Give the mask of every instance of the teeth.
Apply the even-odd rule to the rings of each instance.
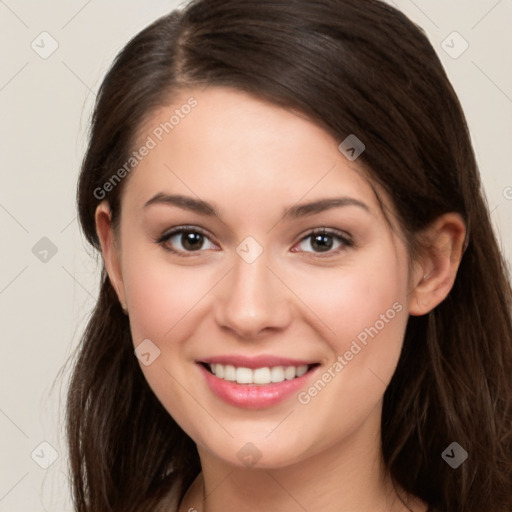
[[[236,374],[235,367],[231,365],[225,365],[223,369],[220,370],[219,374],[223,372],[223,379],[229,381],[235,381],[236,379]],[[216,371],[218,366],[224,366],[222,365],[217,364],[216,367]]]
[[[258,384],[266,384],[272,382],[270,368],[266,367],[262,368],[259,368],[252,371],[253,377],[253,383]]]
[[[254,369],[243,367],[235,367],[231,365],[213,364],[209,364],[212,373],[218,377],[228,381],[235,381],[240,384],[263,384],[278,383],[286,380],[290,380],[303,375],[308,371],[308,365],[294,366],[285,366],[265,367]]]
[[[296,372],[296,376],[299,377],[303,375],[307,372],[308,368],[308,366],[307,365],[303,365],[298,367]]]
[[[282,366],[277,366],[270,369],[271,378],[271,382],[276,383],[281,382],[285,380],[284,369]]]
[[[287,367],[286,367],[284,371],[284,376],[286,380],[292,380],[296,375],[296,371],[295,367],[291,366]]]
[[[242,384],[249,384],[253,383],[253,370],[246,368],[242,367],[238,367],[237,369],[236,367],[236,382]]]

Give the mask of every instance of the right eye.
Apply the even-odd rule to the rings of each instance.
[[[156,242],[162,246],[166,250],[181,256],[188,256],[195,252],[200,252],[205,249],[215,250],[217,247],[210,239],[206,233],[200,228],[192,226],[180,226],[169,231],[162,235]]]

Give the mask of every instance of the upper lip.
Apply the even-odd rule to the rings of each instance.
[[[244,367],[252,369],[267,367],[282,366],[299,366],[316,364],[316,361],[312,361],[282,357],[271,355],[248,356],[238,355],[222,355],[218,356],[214,356],[199,360],[196,361],[200,363],[213,364],[232,365],[236,367]]]

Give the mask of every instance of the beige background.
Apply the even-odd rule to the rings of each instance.
[[[1,248],[0,255],[0,312],[2,337],[0,367],[0,512],[71,511],[67,482],[66,453],[63,432],[63,401],[67,375],[52,385],[67,356],[76,345],[96,296],[99,266],[81,238],[76,220],[75,189],[77,174],[86,139],[86,129],[94,96],[104,72],[123,43],[146,25],[180,3],[165,0],[141,1],[57,0],[51,3],[22,0],[0,0],[0,136],[1,146],[0,217]],[[512,46],[512,0],[397,0],[392,2],[425,30],[443,62],[466,111],[492,214],[507,256],[512,254],[512,171],[512,73],[510,57]],[[456,59],[443,50],[442,41],[454,57],[468,42],[469,48]],[[38,55],[51,50],[58,43],[56,51],[45,59]],[[45,469],[55,455],[56,461]]]

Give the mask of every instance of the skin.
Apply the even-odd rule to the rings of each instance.
[[[380,428],[383,395],[398,362],[408,315],[424,315],[442,301],[451,289],[462,253],[465,228],[458,214],[445,214],[423,234],[431,242],[419,261],[411,263],[400,226],[386,219],[370,185],[356,162],[350,162],[338,151],[338,141],[304,117],[227,87],[183,91],[172,104],[151,114],[140,131],[140,141],[192,95],[199,104],[132,171],[123,191],[119,231],[112,230],[107,200],[98,205],[96,222],[105,264],[120,300],[127,308],[135,347],[148,338],[160,349],[160,357],[141,369],[160,402],[197,445],[203,469],[180,505],[179,511],[318,511],[385,512],[407,510],[394,489],[381,463]],[[208,389],[195,360],[221,354],[271,354],[320,362],[322,375],[364,329],[374,325],[396,303],[402,310],[307,404],[300,404],[296,394],[269,409],[249,410],[226,404]],[[207,232],[203,247],[180,257],[154,241],[172,227],[197,225]],[[341,196],[358,200],[367,206],[339,206],[304,218],[283,218],[283,210],[298,204]],[[158,192],[198,198],[213,204],[221,217],[205,216],[170,204],[143,205]],[[321,252],[307,235],[315,228],[326,228],[348,234],[354,245],[345,245],[334,238],[331,252]],[[260,257],[249,264],[237,254],[236,247],[249,235],[264,249]],[[262,457],[254,466],[247,467],[236,454],[248,442],[254,443]],[[425,503],[401,493],[411,511],[426,511]],[[185,252],[178,235],[166,245]],[[391,200],[381,195],[392,213]]]

